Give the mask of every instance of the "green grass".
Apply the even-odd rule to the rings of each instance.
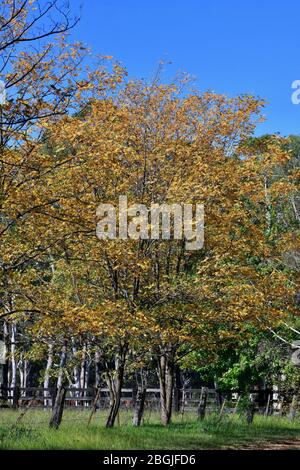
[[[217,415],[211,415],[201,422],[197,422],[194,414],[185,414],[183,421],[181,416],[174,416],[172,424],[165,429],[160,425],[158,415],[146,412],[143,425],[139,428],[132,428],[130,412],[121,412],[119,421],[113,429],[104,429],[105,412],[98,412],[94,415],[91,425],[87,427],[89,411],[65,411],[62,424],[59,430],[49,430],[48,425],[50,412],[41,410],[29,410],[19,425],[14,425],[21,411],[5,410],[0,410],[0,449],[102,449],[106,450],[147,449],[165,449],[170,450],[187,449],[191,450],[232,447],[236,448],[243,444],[284,439],[300,439],[300,421],[291,422],[286,418],[256,416],[253,425],[247,425],[243,416],[223,416],[221,420]]]

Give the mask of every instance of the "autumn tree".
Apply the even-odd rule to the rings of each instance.
[[[73,329],[72,336],[89,335],[89,342],[96,343],[104,359],[104,370],[111,393],[111,407],[106,426],[113,426],[120,405],[121,391],[128,357],[138,351],[150,352],[156,362],[161,391],[162,423],[169,424],[171,417],[175,366],[195,348],[212,349],[220,342],[244,333],[245,325],[252,322],[265,325],[280,319],[290,307],[293,291],[289,273],[273,268],[267,257],[276,258],[276,250],[267,236],[267,220],[261,209],[267,203],[262,174],[289,158],[288,153],[275,143],[262,155],[257,156],[245,145],[255,126],[261,102],[252,97],[244,96],[230,99],[213,93],[181,92],[186,79],[164,86],[157,80],[151,83],[136,81],[122,85],[124,71],[116,65],[112,83],[112,93],[101,97],[95,96],[81,113],[61,119],[58,126],[47,125],[48,143],[54,153],[62,154],[68,161],[47,182],[47,191],[59,195],[59,201],[42,210],[43,215],[56,220],[55,227],[48,226],[48,236],[54,241],[53,233],[58,230],[64,243],[56,243],[49,249],[55,264],[70,265],[75,282],[52,286],[51,302],[42,292],[49,287],[47,281],[40,285],[35,301],[41,311],[60,319],[61,325]],[[205,207],[205,242],[202,250],[188,251],[185,240],[139,239],[141,219],[137,220],[139,209],[128,215],[136,237],[124,239],[98,240],[95,233],[97,208],[100,203],[118,206],[120,195],[128,198],[128,205],[141,203],[149,207],[153,204],[202,203]]]

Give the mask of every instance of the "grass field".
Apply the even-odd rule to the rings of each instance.
[[[65,411],[62,424],[58,431],[48,429],[49,412],[41,410],[30,410],[24,417],[21,423],[15,426],[15,422],[21,411],[0,410],[0,449],[102,449],[106,450],[153,449],[164,449],[169,450],[188,449],[192,450],[226,448],[236,448],[247,445],[261,447],[262,443],[289,441],[293,448],[300,448],[300,421],[291,422],[286,418],[256,416],[253,424],[249,426],[245,422],[244,417],[234,416],[223,416],[221,420],[218,416],[211,415],[201,422],[197,422],[194,415],[185,415],[183,421],[181,416],[175,416],[171,425],[166,428],[161,427],[158,415],[145,416],[144,424],[138,429],[131,426],[131,413],[121,412],[119,422],[114,429],[104,429],[105,414],[99,412],[94,415],[91,425],[87,427],[89,411]]]

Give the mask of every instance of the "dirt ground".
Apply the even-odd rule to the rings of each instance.
[[[300,450],[300,439],[284,439],[286,440],[263,441],[260,443],[252,443],[246,444],[239,446],[234,446],[226,447],[226,449],[245,450]]]

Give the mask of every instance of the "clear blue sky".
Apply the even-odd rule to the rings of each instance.
[[[72,33],[73,38],[80,40],[92,46],[94,52],[112,55],[124,63],[131,77],[151,77],[160,59],[172,61],[172,65],[167,67],[166,78],[179,70],[188,72],[197,77],[197,85],[201,90],[209,89],[226,94],[251,93],[266,99],[268,103],[265,113],[267,121],[259,126],[257,133],[276,132],[286,135],[291,133],[300,134],[300,105],[293,105],[291,101],[291,83],[300,77],[300,0],[139,0],[70,0],[75,7],[82,3],[82,18],[80,23]]]

